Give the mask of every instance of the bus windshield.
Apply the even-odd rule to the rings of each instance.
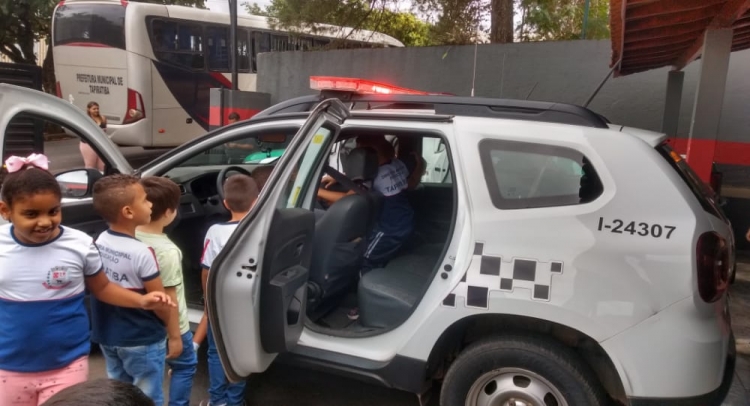
[[[63,4],[57,8],[54,17],[53,45],[57,46],[62,45],[78,45],[101,46],[125,49],[125,20],[126,8],[120,4],[83,4]]]

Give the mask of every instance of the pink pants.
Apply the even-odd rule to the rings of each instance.
[[[82,155],[84,162],[84,167],[98,169],[99,171],[103,171],[105,167],[104,163],[93,148],[87,143],[79,142],[79,149]]]
[[[34,373],[15,372],[0,370],[0,406],[40,406],[55,394],[64,389],[87,380],[88,374],[88,355],[76,360],[66,367],[56,370]]]

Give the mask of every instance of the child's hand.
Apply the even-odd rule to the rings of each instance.
[[[324,175],[324,176],[321,181],[321,185],[324,189],[328,189],[331,186],[336,185],[337,181],[328,175]]]
[[[183,343],[181,337],[177,337],[169,338],[167,344],[167,352],[166,359],[175,359],[179,357],[183,351]]]
[[[150,292],[150,293],[143,295],[141,299],[141,308],[148,310],[152,310],[165,307],[176,307],[176,305],[171,299],[168,295],[163,292]]]

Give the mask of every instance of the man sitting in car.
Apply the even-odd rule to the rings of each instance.
[[[406,165],[400,160],[396,158],[394,146],[382,136],[359,136],[357,140],[357,148],[372,148],[377,153],[379,166],[375,180],[368,187],[384,196],[383,205],[376,224],[368,238],[363,267],[363,272],[376,268],[384,267],[387,262],[395,256],[411,234],[413,229],[413,210],[406,195],[406,191],[415,187],[420,177],[410,175],[422,173],[421,160],[417,160],[419,166],[410,173]],[[323,186],[318,192],[318,197],[330,204],[335,202],[347,195],[355,193],[355,191],[339,192],[328,189],[335,183],[330,177],[325,177],[322,182]]]

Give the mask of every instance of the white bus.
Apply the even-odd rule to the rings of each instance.
[[[211,88],[231,87],[228,14],[188,7],[119,1],[66,0],[59,3],[54,12],[52,27],[52,44],[58,96],[67,100],[84,110],[90,101],[97,102],[108,121],[107,131],[114,142],[120,145],[151,147],[173,147],[205,133],[209,127],[209,94]],[[319,49],[345,36],[345,47],[402,47],[402,42],[380,33],[327,26],[316,34],[283,32],[272,30],[265,17],[240,15],[237,21],[238,90],[256,91],[256,55],[266,52]]]

